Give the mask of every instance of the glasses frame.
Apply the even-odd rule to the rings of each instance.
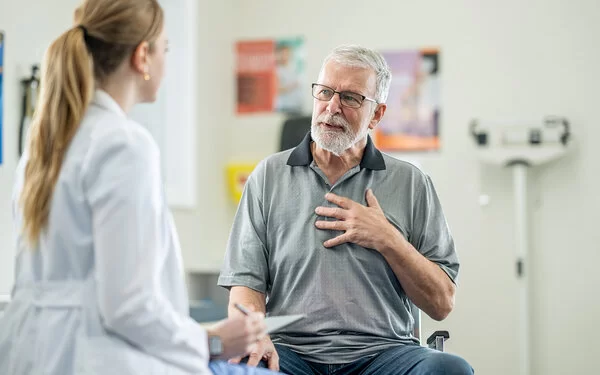
[[[354,92],[350,91],[337,91],[330,87],[322,84],[316,83],[312,83],[311,88],[311,93],[314,98],[318,100],[328,102],[335,96],[336,92],[340,98],[340,104],[345,107],[350,108],[356,109],[361,108],[365,100],[373,102],[374,103],[381,104],[374,99],[373,99],[359,93]],[[358,107],[349,106],[343,103],[342,98],[342,94],[349,94],[358,96],[362,98],[362,99]],[[332,97],[327,100],[318,98],[315,94],[315,86],[320,86],[329,90],[333,91]]]

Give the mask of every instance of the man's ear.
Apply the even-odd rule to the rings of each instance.
[[[131,60],[131,65],[135,71],[141,74],[147,73],[148,69],[149,56],[150,50],[148,41],[143,41],[136,47],[132,55]]]
[[[387,105],[384,103],[380,104],[378,104],[375,110],[372,118],[369,124],[369,129],[374,129],[381,120],[382,119],[387,108]]]

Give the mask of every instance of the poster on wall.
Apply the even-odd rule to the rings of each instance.
[[[439,149],[440,145],[439,132],[440,106],[440,84],[439,49],[418,49],[389,52],[382,52],[392,71],[393,77],[387,101],[387,109],[384,117],[373,133],[374,142],[379,149],[390,152],[421,151],[434,151]]]
[[[285,39],[254,41],[241,41],[236,44],[236,54],[237,114],[269,112],[301,113],[307,91],[304,78],[305,67],[304,42],[301,37]]]
[[[257,163],[245,162],[240,162],[236,163],[229,163],[226,169],[228,186],[229,194],[233,202],[237,205],[241,199],[242,194],[247,180],[252,172],[256,168]]]
[[[4,33],[0,30],[0,165],[2,165],[3,159],[3,119],[3,62],[4,40]]]

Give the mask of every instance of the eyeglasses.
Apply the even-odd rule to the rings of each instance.
[[[312,86],[312,96],[317,99],[323,101],[330,101],[337,92],[340,98],[340,102],[343,106],[351,108],[360,108],[364,101],[367,100],[379,104],[376,100],[372,99],[360,94],[354,92],[346,91],[339,92],[334,90],[334,89],[324,85],[313,83]]]

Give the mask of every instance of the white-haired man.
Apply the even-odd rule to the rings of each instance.
[[[269,368],[296,375],[315,374],[439,374],[473,374],[471,366],[460,357],[419,346],[412,334],[413,326],[411,311],[413,303],[435,320],[443,320],[453,308],[456,281],[459,265],[453,241],[431,180],[417,168],[379,152],[374,146],[368,134],[384,116],[391,77],[388,65],[378,52],[358,46],[342,46],[335,49],[325,59],[317,81],[312,87],[314,101],[311,131],[296,148],[270,156],[259,164],[247,182],[230,237],[224,266],[218,284],[230,289],[230,306],[240,303],[270,315],[306,313],[307,318],[260,342],[247,360],[251,366],[264,361]],[[230,314],[240,313],[230,307]]]

